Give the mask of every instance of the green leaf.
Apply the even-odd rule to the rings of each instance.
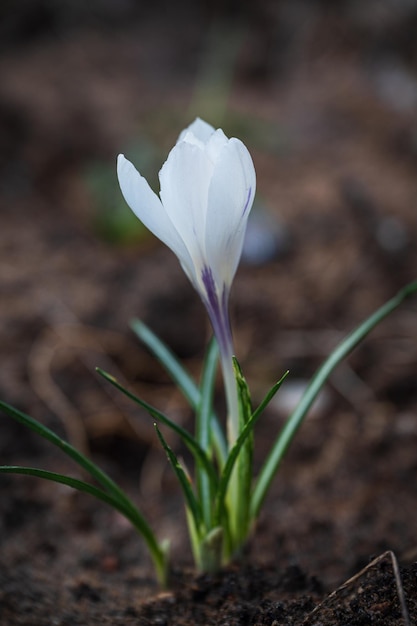
[[[318,394],[333,371],[375,327],[391,313],[407,298],[414,294],[417,290],[417,280],[406,286],[362,323],[340,343],[315,373],[296,408],[287,421],[284,427],[274,443],[257,479],[253,494],[251,506],[251,519],[256,519],[274,476],[287,450]]]
[[[86,493],[104,502],[120,512],[126,518],[127,518],[138,531],[145,541],[150,551],[157,573],[159,581],[164,585],[166,584],[167,566],[165,549],[159,544],[154,534],[144,518],[136,508],[130,502],[128,507],[123,501],[87,482],[58,473],[32,467],[14,466],[0,466],[0,473],[27,475],[62,484],[78,491]]]
[[[222,563],[223,548],[225,529],[219,526],[211,529],[200,543],[200,558],[202,571],[210,573],[214,573],[218,571]]]
[[[218,360],[218,356],[219,352],[217,342],[212,340],[207,351],[200,390],[200,399],[196,415],[196,438],[202,450],[209,451],[210,447],[211,421],[212,413],[213,392]],[[215,486],[206,471],[204,466],[199,462],[196,466],[196,479],[199,497],[202,508],[204,521],[207,528],[211,528],[213,491]]]
[[[239,363],[235,356],[233,359],[233,364],[235,377],[238,391],[238,395],[240,407],[240,430],[242,430],[244,426],[250,418],[252,414],[252,410],[251,401],[250,391],[245,378]]]
[[[289,369],[283,375],[279,381],[277,381],[267,393],[257,408],[254,412],[252,416],[253,418],[257,419],[262,413],[271,401],[289,374]]]
[[[164,449],[176,475],[183,491],[187,507],[192,515],[196,531],[200,537],[203,527],[203,520],[201,508],[199,503],[195,496],[190,480],[184,469],[178,460],[175,454],[167,443],[156,423],[154,425],[159,439]]]
[[[196,411],[200,401],[200,390],[192,378],[177,359],[170,349],[140,320],[134,319],[131,323],[131,328],[136,335],[151,351],[159,361],[183,394],[193,409]],[[219,422],[215,414],[212,414],[211,435],[219,463],[223,466],[227,453],[227,446],[223,431]]]
[[[233,535],[236,547],[241,546],[247,536],[249,523],[250,498],[253,470],[253,447],[254,443],[253,426],[249,430],[244,442],[242,443],[236,464],[235,477],[232,476],[232,484],[236,481],[234,488],[237,492],[237,497],[232,502],[234,510],[231,518]],[[236,358],[233,356],[233,364],[238,394],[239,410],[239,432],[242,432],[245,426],[250,420],[252,411],[250,391],[240,366]]]
[[[135,319],[131,321],[131,327],[136,335],[151,351],[170,375],[172,379],[179,388],[192,407],[196,408],[198,404],[200,394],[197,385],[172,352],[142,321]]]
[[[33,418],[0,400],[0,409],[5,413],[20,423],[21,423],[60,449],[94,478],[110,493],[121,502],[128,506],[133,506],[131,502],[109,476],[90,460],[70,444],[61,438],[48,428]]]
[[[21,466],[0,466],[0,473],[10,473],[14,474],[27,475],[44,479],[65,485],[79,491],[91,495],[118,510],[125,515],[126,511],[123,506],[118,500],[108,493],[87,482],[58,473],[37,468]]]
[[[276,382],[259,406],[254,412],[243,428],[234,445],[231,449],[227,458],[226,463],[221,476],[218,490],[216,496],[216,511],[214,521],[216,525],[220,525],[225,508],[225,497],[234,466],[243,445],[252,432],[263,411],[281,386],[288,375],[288,371],[283,374],[280,380]]]
[[[204,364],[198,404],[197,409],[196,439],[203,450],[209,449],[210,445],[210,436],[212,412],[213,391],[218,362],[219,351],[217,342],[213,339],[210,343],[208,347]]]
[[[142,407],[150,414],[152,418],[158,420],[166,425],[179,435],[183,441],[191,451],[197,463],[199,463],[204,467],[206,472],[213,484],[214,489],[217,484],[218,478],[213,464],[205,452],[201,447],[193,436],[186,430],[171,420],[164,414],[151,405],[146,402],[124,387],[118,382],[116,378],[111,375],[100,368],[96,368],[97,373],[99,374],[124,394]]]

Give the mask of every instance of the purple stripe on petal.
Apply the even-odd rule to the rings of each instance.
[[[232,348],[232,340],[228,312],[228,291],[224,285],[223,288],[221,302],[219,302],[218,294],[212,272],[213,271],[207,266],[203,268],[201,276],[207,296],[204,300],[220,349],[223,354],[228,354]]]
[[[242,216],[243,217],[247,211],[250,204],[250,202],[252,194],[252,187],[249,187],[247,199],[243,209]]]
[[[219,308],[219,306],[216,288],[213,276],[211,269],[205,266],[202,271],[202,280],[205,287],[208,301],[209,304],[212,309],[215,310]]]

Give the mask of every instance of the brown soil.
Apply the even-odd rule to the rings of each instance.
[[[209,331],[203,308],[170,253],[148,237],[116,245],[108,240],[109,226],[96,218],[116,186],[113,164],[117,151],[148,156],[148,170],[155,173],[179,130],[198,113],[242,138],[253,153],[258,179],[258,215],[269,220],[265,233],[274,232],[275,250],[265,259],[243,261],[232,292],[236,350],[256,401],[287,367],[292,376],[257,428],[255,463],[258,468],[293,403],[294,381],[298,390],[340,338],[414,277],[417,264],[416,81],[415,11],[403,2],[396,12],[369,12],[352,2],[340,3],[340,12],[333,12],[323,3],[279,3],[279,10],[262,1],[256,11],[242,3],[243,28],[225,118],[193,88],[206,74],[199,64],[209,23],[220,25],[225,16],[180,5],[176,14],[164,3],[163,21],[126,3],[117,10],[109,4],[83,11],[77,3],[55,11],[49,3],[37,1],[15,10],[5,2],[0,68],[1,178],[0,291],[0,398],[33,415],[86,451],[119,482],[139,505],[160,535],[171,540],[173,570],[170,591],[159,591],[142,541],[118,514],[67,488],[17,476],[0,477],[0,626],[144,625],[385,625],[417,623],[416,445],[417,441],[416,298],[383,323],[332,377],[325,394],[302,428],[277,477],[243,559],[215,576],[194,574],[177,485],[158,446],[149,419],[96,378],[96,364],[123,379],[141,395],[191,429],[192,415],[161,369],[128,329],[134,315],[147,321],[197,377]],[[1,419],[0,462],[35,466],[77,475],[77,468],[33,434],[3,415]],[[101,193],[91,187],[91,169],[101,161]],[[222,410],[220,379],[215,399]]]

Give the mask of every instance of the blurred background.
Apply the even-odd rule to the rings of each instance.
[[[150,499],[165,478],[165,456],[153,447],[153,424],[98,381],[93,368],[98,364],[136,388],[146,398],[186,424],[190,413],[152,357],[142,348],[128,328],[131,317],[140,317],[156,331],[197,376],[209,331],[203,308],[171,253],[143,229],[124,204],[115,175],[115,156],[123,151],[158,190],[157,173],[181,130],[198,116],[245,142],[254,159],[259,186],[241,264],[231,295],[236,351],[257,400],[284,369],[291,369],[291,382],[278,400],[259,442],[267,443],[318,364],[344,334],[415,277],[417,220],[417,0],[271,0],[222,2],[113,0],[2,0],[0,12],[0,397],[59,428],[77,445],[103,455],[123,472],[147,465],[140,488]],[[319,450],[330,435],[328,417],[344,411],[355,417],[337,431],[338,443],[323,472],[332,474],[359,431],[371,428],[372,433],[417,437],[416,423],[409,415],[416,407],[416,303],[409,303],[380,329],[334,377],[316,412],[320,425],[300,450],[304,459],[319,463]],[[27,453],[27,441],[10,423],[1,439],[5,462]],[[300,490],[311,479],[300,468]]]

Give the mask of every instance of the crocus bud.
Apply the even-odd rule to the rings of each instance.
[[[255,170],[249,152],[242,142],[235,138],[228,139],[221,129],[216,130],[198,117],[180,136],[159,173],[160,195],[154,193],[147,182],[123,155],[118,156],[118,179],[125,200],[144,225],[176,254],[185,272],[204,302],[211,320],[220,348],[223,370],[228,360],[228,368],[232,368],[231,357],[233,352],[228,312],[229,291],[240,259],[247,222],[255,194],[256,182]]]

